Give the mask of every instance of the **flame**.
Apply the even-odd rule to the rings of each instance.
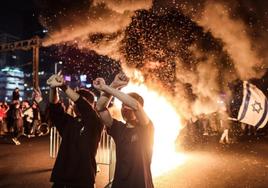
[[[155,128],[154,143],[153,152],[152,167],[151,165],[153,177],[156,177],[177,167],[178,165],[183,164],[186,158],[182,153],[177,153],[175,150],[175,141],[178,134],[181,126],[180,121],[180,117],[179,115],[171,104],[165,97],[160,95],[157,91],[151,90],[144,84],[138,84],[131,82],[122,91],[127,93],[132,92],[136,92],[143,97],[145,102],[144,109],[147,114],[153,123]],[[114,105],[115,104],[116,108],[120,108],[120,102],[116,99]]]

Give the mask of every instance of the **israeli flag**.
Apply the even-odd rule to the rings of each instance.
[[[262,91],[260,90],[254,85],[246,81],[243,81],[243,100],[239,110],[238,117],[238,121],[254,126],[258,129],[263,128],[266,124],[268,120],[268,103],[266,98]]]

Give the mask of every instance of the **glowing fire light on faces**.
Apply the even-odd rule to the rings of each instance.
[[[122,91],[127,93],[132,92],[136,92],[143,97],[145,102],[144,107],[145,111],[153,123],[155,128],[154,143],[152,165],[152,173],[154,178],[177,167],[178,165],[183,164],[186,159],[185,155],[181,153],[177,153],[175,150],[175,141],[180,129],[180,116],[176,112],[173,106],[169,103],[165,97],[161,96],[155,91],[151,90],[143,84],[139,84],[129,83]],[[114,105],[118,108],[121,108],[120,102],[116,99]]]

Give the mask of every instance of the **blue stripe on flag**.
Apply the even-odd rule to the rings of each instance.
[[[245,103],[241,117],[238,119],[240,121],[245,117],[248,107],[251,94],[250,90],[249,89],[249,84],[247,81],[246,87],[247,95],[246,96]]]
[[[256,128],[259,128],[260,124],[261,126],[262,124],[266,118],[267,114],[268,103],[266,98],[265,100],[264,112],[261,118],[257,124],[256,123]]]

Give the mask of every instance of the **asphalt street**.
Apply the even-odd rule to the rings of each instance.
[[[264,138],[259,140],[255,139],[249,142],[246,137],[244,141],[236,144],[222,146],[217,143],[206,144],[191,151],[185,151],[181,152],[185,155],[185,161],[171,170],[159,176],[154,178],[154,183],[156,188],[181,188],[220,187],[244,187],[242,188],[268,187],[268,140]],[[14,145],[9,137],[0,137],[0,187],[12,187],[32,188],[36,187],[41,188],[51,187],[49,180],[51,172],[55,159],[49,157],[49,136],[44,137],[38,137],[29,139],[25,137],[20,140],[22,144],[18,146]],[[108,180],[108,171],[106,165],[100,165],[101,171],[97,174],[96,184],[97,188],[101,188],[105,186]],[[166,161],[162,161],[164,164]]]

